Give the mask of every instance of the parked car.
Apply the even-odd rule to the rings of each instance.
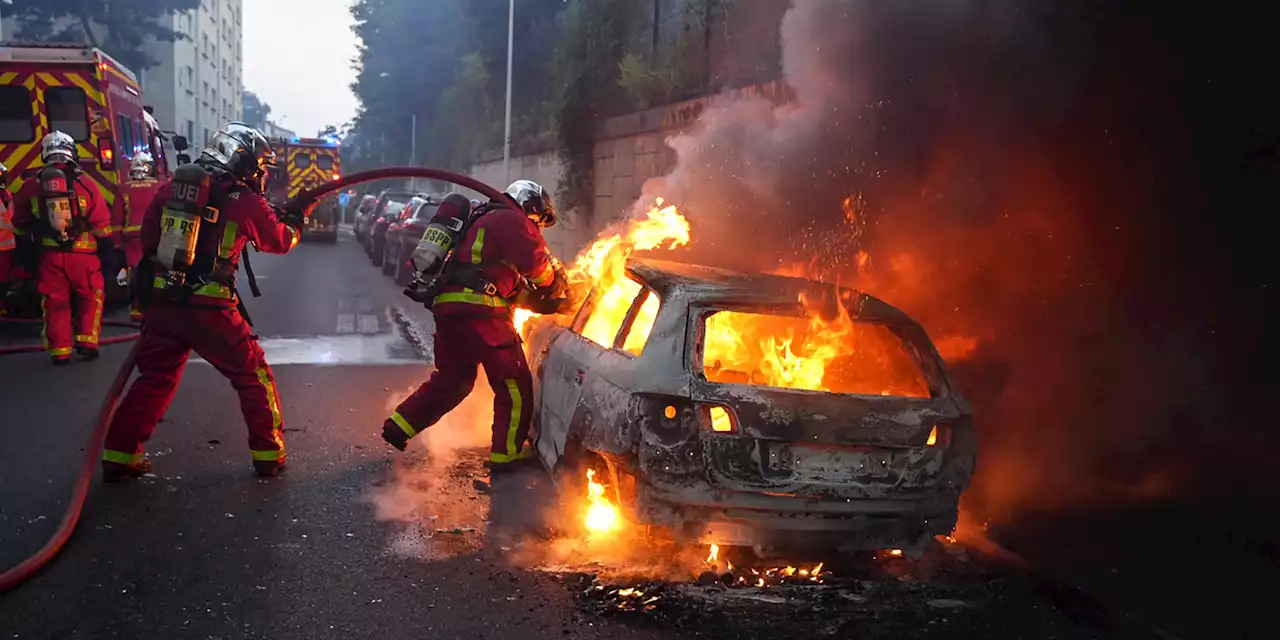
[[[366,213],[361,215],[357,220],[357,225],[360,234],[359,239],[367,254],[371,252],[371,232],[373,227],[383,214],[391,202],[395,201],[405,203],[416,194],[410,192],[398,190],[384,190],[378,195],[372,208]]]
[[[391,200],[380,216],[375,220],[369,232],[368,254],[374,266],[382,266],[385,248],[386,233],[391,223],[397,219],[408,203],[395,200]]]
[[[367,215],[371,214],[378,198],[371,194],[366,194],[362,198],[355,213],[353,224],[353,231],[357,241],[363,243],[368,224]]]
[[[591,292],[571,323],[546,317],[532,321],[526,343],[535,380],[536,454],[562,490],[583,492],[588,469],[633,522],[666,531],[677,541],[785,549],[861,550],[895,548],[918,553],[934,535],[951,533],[957,520],[958,502],[973,473],[976,447],[969,408],[924,329],[901,311],[869,295],[800,278],[741,273],[664,261],[630,259],[626,279]],[[821,343],[830,357],[825,366],[785,384],[779,376],[816,370],[776,366]],[[821,318],[844,318],[843,333],[820,332]]]
[[[382,269],[384,274],[392,276],[398,285],[407,286],[411,282],[414,270],[411,260],[413,253],[427,226],[437,210],[439,203],[434,197],[414,197],[402,211],[397,221],[389,226],[386,234],[384,258]]]

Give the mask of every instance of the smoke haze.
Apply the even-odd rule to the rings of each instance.
[[[978,474],[966,502],[985,518],[1004,519],[1020,508],[1076,507],[1163,497],[1221,471],[1202,459],[1226,417],[1227,365],[1205,355],[1219,339],[1208,334],[1211,291],[1189,306],[1188,289],[1213,282],[1225,267],[1189,266],[1182,257],[1195,232],[1177,228],[1173,214],[1188,214],[1196,200],[1174,176],[1190,174],[1190,155],[1180,116],[1161,96],[1176,95],[1181,85],[1157,39],[1117,8],[1045,6],[1010,1],[878,2],[851,0],[794,0],[781,25],[784,76],[796,99],[780,107],[760,99],[722,102],[706,110],[696,128],[668,139],[679,160],[669,175],[645,183],[637,214],[659,196],[679,206],[691,221],[693,240],[682,259],[757,272],[791,264],[810,265],[809,276],[858,286],[913,314],[956,358],[951,367],[976,408],[980,448]]]

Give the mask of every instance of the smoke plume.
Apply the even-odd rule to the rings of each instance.
[[[443,491],[448,484],[446,476],[454,467],[463,451],[473,449],[487,449],[491,435],[493,392],[484,381],[482,370],[475,389],[457,408],[411,441],[406,456],[397,456],[389,480],[371,491],[367,498],[374,506],[375,516],[378,520],[411,523],[420,523],[426,520],[446,522],[460,521],[474,510],[468,504],[456,505],[449,494]],[[416,384],[391,395],[383,411],[387,416],[417,388]]]
[[[855,285],[905,310],[922,323],[949,356],[963,391],[975,404],[980,447],[978,476],[966,501],[986,518],[1003,518],[1021,508],[1051,508],[1155,498],[1172,492],[1198,470],[1174,450],[1193,449],[1206,439],[1217,411],[1214,364],[1197,354],[1196,319],[1172,312],[1187,298],[1149,267],[1172,256],[1152,248],[1151,225],[1172,196],[1156,187],[1158,170],[1185,161],[1174,137],[1152,137],[1151,131],[1166,124],[1146,109],[1143,93],[1167,90],[1152,43],[1087,4],[972,0],[878,2],[854,0],[794,0],[781,25],[783,71],[795,99],[780,107],[762,99],[722,101],[705,110],[697,127],[668,139],[679,160],[669,175],[645,183],[637,214],[659,196],[678,205],[691,221],[693,240],[682,259],[753,271],[808,264],[808,276]],[[1134,86],[1132,75],[1146,73],[1148,85]]]

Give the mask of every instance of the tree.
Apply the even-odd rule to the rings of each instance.
[[[247,90],[243,92],[243,115],[245,123],[260,129],[264,128],[269,120],[272,108],[269,104],[263,101],[253,92]]]
[[[173,42],[187,36],[171,28],[169,18],[180,12],[195,10],[201,5],[199,0],[33,0],[13,0],[5,15],[24,24],[16,37],[24,39],[82,42],[102,49],[132,70],[139,71],[152,67],[158,62],[146,53],[145,46],[151,42]]]

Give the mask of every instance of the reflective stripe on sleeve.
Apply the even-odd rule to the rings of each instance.
[[[394,423],[410,438],[416,436],[418,432],[402,415],[395,411],[389,419]]]
[[[533,275],[530,279],[533,284],[538,287],[543,287],[550,284],[554,279],[555,274],[550,261],[549,261],[544,264],[543,268]]]
[[[435,298],[434,304],[449,303],[463,303],[496,308],[505,308],[509,306],[507,301],[500,297],[483,294],[467,292],[452,292],[441,294]]]

